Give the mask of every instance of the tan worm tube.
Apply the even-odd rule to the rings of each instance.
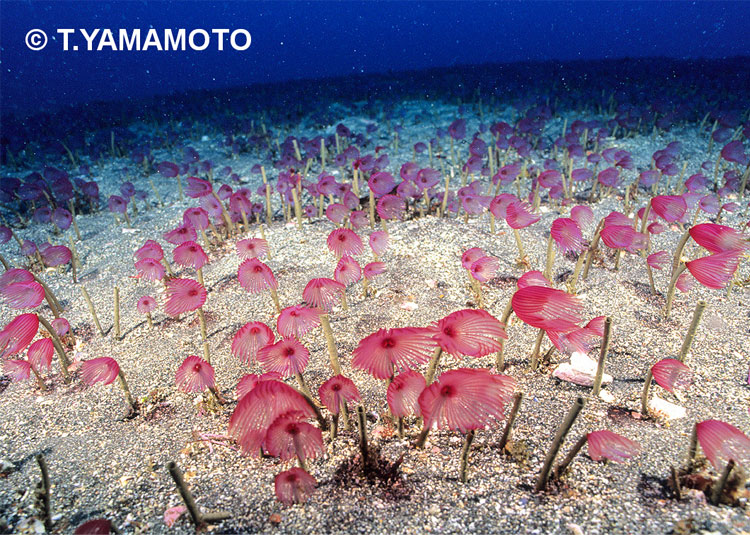
[[[369,465],[369,452],[367,440],[367,434],[365,412],[363,405],[359,405],[357,408],[357,412],[359,428],[359,443],[362,462],[363,473],[367,476]]]
[[[138,406],[131,394],[131,393],[121,368],[118,372],[118,377],[121,387],[125,394],[126,398],[128,402],[131,406],[134,412],[138,412]]]
[[[59,318],[62,312],[62,308],[59,302],[46,283],[34,274],[32,272],[32,275],[37,282],[44,288],[45,298],[55,318]]]
[[[230,513],[225,511],[203,514],[196,503],[192,494],[185,483],[182,472],[174,461],[170,461],[167,465],[168,470],[177,487],[194,524],[197,528],[203,529],[206,523],[211,522],[216,522],[227,519],[231,517]]]
[[[116,285],[114,288],[114,331],[115,339],[119,340],[121,336],[120,329],[120,316],[119,289]]]
[[[513,231],[514,236],[519,252],[520,257],[519,258],[520,261],[523,261],[525,254],[519,230],[514,228]]]
[[[650,388],[652,381],[653,377],[652,372],[650,367],[649,369],[644,383],[644,387],[641,394],[641,414],[644,416],[648,416],[648,400]]]
[[[425,377],[426,381],[426,385],[429,386],[433,382],[440,359],[443,352],[442,347],[437,347],[434,352],[432,357],[429,363],[427,372]]]
[[[79,260],[77,251],[74,244],[73,238],[68,235],[70,248],[72,254],[71,263],[71,268],[74,285],[77,283],[77,271],[80,266],[80,262]]]
[[[582,275],[584,280],[586,280],[593,260],[594,255],[597,249],[600,238],[601,229],[603,228],[604,220],[601,220],[597,227],[594,237],[589,248],[586,262],[584,270]]]
[[[375,206],[374,195],[371,189],[369,195],[369,204],[368,209],[370,225],[373,230],[375,227],[375,220],[374,216],[375,212]]]
[[[496,367],[498,372],[502,373],[504,369],[504,353],[505,339],[501,338],[499,339],[500,348],[496,355]],[[504,328],[507,330],[507,326],[510,316],[513,311],[512,305],[512,301],[513,300],[509,299],[500,321]]]
[[[331,327],[328,314],[321,314],[320,319],[321,327],[325,335],[331,366],[335,375],[341,375],[341,367],[339,362],[337,350]]]
[[[519,411],[523,397],[523,392],[517,392],[514,397],[514,402],[500,442],[498,446],[501,452],[503,451],[510,438],[512,427]]]
[[[292,193],[294,205],[295,214],[297,221],[298,228],[302,231],[302,212],[299,197],[296,188],[292,188]]]
[[[646,261],[647,275],[648,273],[650,287],[651,295],[656,295],[657,293],[655,286],[655,280],[654,282],[653,272],[651,267],[648,263],[648,261]]]
[[[46,531],[51,533],[52,527],[50,496],[50,491],[51,487],[50,482],[48,467],[42,454],[37,454],[36,459],[40,469],[42,477],[39,489],[43,521]]]
[[[61,342],[57,334],[47,320],[42,315],[37,315],[40,322],[49,333],[59,358],[64,380],[66,384],[70,382],[70,375],[68,370],[70,363],[66,355]]]
[[[545,333],[544,329],[539,329],[531,357],[530,365],[530,369],[533,371],[537,370],[539,362],[539,355],[541,350],[541,346]]]
[[[466,434],[463,446],[461,456],[461,462],[459,475],[459,479],[462,483],[466,483],[468,479],[468,462],[471,445],[473,441],[475,433],[475,430],[471,430]]]
[[[587,442],[588,434],[583,434],[570,450],[564,460],[555,468],[553,476],[555,479],[561,477],[567,469],[567,468],[581,449]]]
[[[578,256],[575,266],[574,271],[569,281],[568,285],[568,289],[569,293],[573,294],[577,294],[577,282],[582,268],[587,255],[582,251]]]
[[[33,366],[30,367],[30,368],[34,375],[37,381],[39,387],[42,392],[47,391],[46,386],[41,376]]]
[[[545,489],[550,475],[551,469],[558,452],[568,433],[583,407],[585,403],[583,397],[578,397],[564,419],[557,432],[546,458],[535,487],[535,492],[539,492]]]
[[[278,315],[281,311],[280,302],[278,296],[277,291],[274,287],[269,287],[270,293],[275,306],[276,312]]]
[[[684,339],[678,359],[679,361],[683,362],[690,348],[699,324],[707,304],[705,301],[701,300],[696,305],[690,327]]]
[[[92,301],[85,287],[81,285],[81,290],[85,300],[86,300],[90,313],[101,336],[104,338],[105,334],[101,326]]]
[[[666,299],[665,314],[665,318],[669,318],[671,312],[673,301],[676,283],[680,275],[685,271],[686,267],[683,263],[674,271],[669,285]]]
[[[606,317],[604,327],[604,334],[601,346],[596,375],[594,381],[592,394],[598,397],[601,387],[605,361],[608,353],[610,342],[611,327],[612,321],[610,317]]]
[[[719,505],[723,491],[729,478],[731,472],[735,465],[735,461],[732,459],[730,459],[727,464],[720,478],[714,485],[712,489],[711,496],[711,502],[714,506]]]
[[[297,381],[300,390],[309,397],[312,398],[312,395],[308,386],[307,385],[305,380],[301,373],[297,373],[293,376],[295,376],[295,380]]]

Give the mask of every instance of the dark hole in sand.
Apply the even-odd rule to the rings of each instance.
[[[71,375],[71,381],[70,385],[65,392],[67,394],[80,393],[85,391],[91,387],[79,379],[77,372]]]
[[[83,273],[78,276],[78,282],[89,282],[94,280],[98,278],[99,274],[99,270],[95,268],[87,271]]]
[[[382,498],[387,501],[399,501],[409,499],[412,493],[411,483],[402,477],[402,473],[400,468],[403,456],[395,461],[389,461],[382,456],[379,448],[371,446],[369,452],[367,476],[363,475],[361,455],[358,453],[347,459],[337,468],[330,480],[322,482],[320,486],[330,484],[338,488],[347,488],[369,486],[379,489],[382,493]]]
[[[614,355],[620,357],[627,357],[631,359],[636,359],[640,355],[637,355],[625,350],[614,348],[610,349],[609,353],[610,355]]]
[[[559,273],[555,276],[555,282],[559,284],[564,282],[568,280],[568,278],[573,274],[573,270],[567,269]]]
[[[182,323],[182,315],[179,317],[167,317],[162,320],[158,322],[154,322],[154,325],[159,327],[163,329],[168,329]]]
[[[148,422],[153,422],[158,420],[169,419],[173,418],[176,413],[176,408],[172,403],[166,402],[160,402],[153,405],[141,406],[141,413],[143,413],[143,419]]]
[[[90,342],[94,335],[94,328],[92,324],[88,323],[80,323],[75,329],[74,333],[76,337],[84,342]]]
[[[647,417],[637,417],[640,413],[637,411],[624,406],[610,406],[607,410],[607,414],[617,425],[625,425],[637,422],[648,422],[654,424],[653,420]]]
[[[517,284],[518,278],[512,275],[505,274],[501,274],[490,280],[488,283],[489,286],[497,288],[504,288],[513,287]]]
[[[236,274],[230,274],[223,277],[207,289],[211,292],[223,290],[227,288],[235,286],[239,286]]]
[[[571,487],[568,484],[565,479],[555,478],[551,478],[548,482],[546,489],[539,493],[535,493],[533,486],[526,483],[518,485],[519,489],[525,492],[533,493],[539,500],[543,502],[548,498],[560,496],[566,496],[571,491]]]
[[[217,313],[213,312],[209,310],[204,310],[204,317],[206,322],[207,328],[210,331],[211,324],[216,322],[217,318]],[[200,326],[200,322],[197,314],[190,313],[192,321],[190,322],[189,327],[196,328]]]
[[[658,500],[672,499],[674,494],[667,478],[653,476],[642,473],[637,488],[641,496],[641,500],[644,504],[657,507],[661,506]]]
[[[8,376],[4,375],[0,376],[0,393],[3,393],[7,388],[11,382],[11,378]]]
[[[573,263],[577,262],[579,254],[573,251],[568,251],[563,255],[565,259]],[[586,240],[582,240],[583,248],[584,246],[584,251],[588,250],[590,243]],[[584,254],[586,253],[579,253]]]
[[[657,287],[657,294],[653,295],[649,284],[644,282],[633,280],[629,280],[627,281],[622,281],[621,285],[631,288],[637,296],[643,299],[654,302],[656,304],[664,305],[666,301],[662,293]]]
[[[660,313],[660,308],[656,311],[651,310],[645,311],[638,310],[634,311],[634,316],[641,326],[651,328],[658,327],[661,329],[671,329],[676,327],[677,325],[673,320],[665,320],[662,313]],[[661,301],[666,301],[662,299]]]

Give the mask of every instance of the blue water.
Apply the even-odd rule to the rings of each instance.
[[[0,103],[3,113],[24,114],[99,100],[123,100],[187,90],[238,87],[256,83],[409,70],[460,65],[510,62],[663,56],[673,58],[720,58],[750,55],[750,2],[324,2],[220,3],[198,2],[24,2],[4,0],[0,5]],[[139,51],[85,50],[85,41],[78,32],[72,42],[81,45],[79,51],[63,51],[61,28],[114,30],[139,28],[145,34],[151,26],[161,34],[164,29],[246,29],[252,36],[251,45],[245,51],[218,50],[214,43],[205,51]],[[42,29],[50,38],[44,50],[31,51],[23,40],[31,29]]]

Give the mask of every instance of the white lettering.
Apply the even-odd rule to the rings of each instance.
[[[188,39],[189,44],[190,48],[194,50],[199,51],[205,50],[209,46],[210,42],[210,38],[209,33],[202,29],[197,29],[190,32]],[[199,47],[195,42],[195,35],[201,35],[204,40],[203,44]]]
[[[249,30],[241,28],[233,30],[226,28],[200,29],[171,28],[157,29],[152,27],[147,30],[136,28],[123,28],[115,29],[105,28],[81,29],[62,28],[56,30],[61,37],[63,51],[80,49],[78,45],[72,43],[71,35],[75,36],[78,30],[84,39],[88,51],[100,51],[105,50],[118,51],[146,51],[150,50],[167,51],[183,51],[190,49],[197,51],[204,51],[210,47],[215,35],[217,51],[224,51],[227,39],[232,50],[242,51],[247,50],[253,41]]]
[[[69,34],[75,33],[75,29],[58,29],[57,32],[58,33],[63,35],[63,50],[68,52],[69,48],[69,43],[68,38]]]
[[[218,49],[219,51],[223,51],[223,47],[224,35],[229,33],[229,29],[212,29],[212,33],[216,34],[219,36],[218,43]]]
[[[147,33],[145,42],[144,42],[142,50],[146,51],[149,47],[153,47],[160,51],[164,51],[158,35],[155,29],[151,28]]]
[[[238,29],[233,31],[230,37],[230,41],[231,45],[235,50],[242,51],[246,50],[250,47],[251,43],[251,35],[247,30],[243,29]],[[245,43],[242,47],[237,44],[237,34],[244,36]]]
[[[87,42],[87,50],[92,52],[93,48],[93,41],[96,36],[100,31],[97,27],[90,35],[85,29],[80,29],[80,31],[83,35]]]
[[[132,33],[129,37],[127,29],[119,29],[119,50],[141,50],[140,45],[140,29],[133,29]]]
[[[164,46],[165,50],[180,50],[185,51],[185,29],[179,29],[177,32],[176,39],[171,29],[166,29],[165,31],[164,42],[165,40]]]
[[[113,51],[117,51],[117,45],[114,38],[112,31],[109,29],[104,29],[97,48],[97,51],[101,51],[105,46],[109,47]]]

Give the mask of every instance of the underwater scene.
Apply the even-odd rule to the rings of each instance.
[[[750,2],[406,2],[1,1],[0,6],[0,465],[0,534],[343,533],[408,534],[750,534]]]

